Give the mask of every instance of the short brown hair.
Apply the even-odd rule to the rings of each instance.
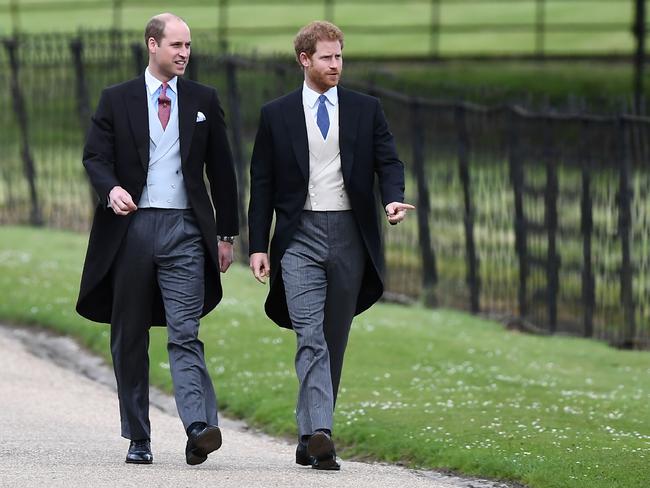
[[[313,21],[300,29],[294,40],[294,47],[297,61],[300,65],[299,57],[301,52],[305,52],[310,57],[316,52],[316,45],[319,40],[332,41],[339,40],[342,49],[344,42],[344,36],[342,31],[335,25],[326,21]]]
[[[162,13],[151,18],[146,25],[144,35],[145,45],[148,45],[148,39],[153,37],[157,44],[160,45],[164,35],[164,30],[167,22],[171,19],[176,19],[184,22],[182,18],[170,13]]]

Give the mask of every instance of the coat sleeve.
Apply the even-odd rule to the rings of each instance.
[[[212,90],[210,105],[210,113],[209,117],[210,123],[208,149],[206,160],[206,174],[209,182],[212,199],[216,213],[217,235],[234,236],[239,234],[237,191],[237,184],[232,154],[228,140],[224,115],[216,91]]]
[[[272,136],[269,129],[266,112],[264,107],[261,112],[259,126],[256,136],[250,166],[250,194],[248,214],[249,230],[249,253],[268,252],[270,231],[273,215],[273,197],[274,189]]]
[[[384,207],[391,202],[404,202],[404,165],[398,156],[395,143],[394,138],[388,127],[381,105],[378,100],[375,100],[375,106],[373,128],[373,138],[375,165],[375,171],[378,176],[379,185],[382,201]]]
[[[115,139],[113,111],[108,90],[103,90],[96,112],[92,118],[91,123],[83,153],[83,163],[92,185],[101,201],[106,201],[109,193],[113,187],[121,185],[115,173]]]

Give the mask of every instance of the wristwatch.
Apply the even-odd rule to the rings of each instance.
[[[235,236],[222,236],[218,235],[217,237],[219,241],[223,241],[228,243],[233,244],[235,239]]]

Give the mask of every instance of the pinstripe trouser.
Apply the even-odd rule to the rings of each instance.
[[[297,348],[295,366],[299,382],[296,416],[299,434],[302,438],[319,429],[332,430],[332,420],[348,336],[354,314],[367,256],[356,221],[351,211],[303,211],[298,228],[281,261],[282,274],[290,318],[297,337]]]
[[[204,249],[201,234],[193,212],[189,210],[143,208],[134,214],[115,264],[113,274],[114,297],[111,327],[111,348],[118,389],[122,436],[136,440],[150,437],[148,376],[149,370],[148,346],[153,296],[157,282],[162,294],[167,322],[169,362],[178,412],[185,428],[195,421],[217,424],[217,402],[215,392],[205,363],[203,343],[198,339],[199,320],[204,298]]]

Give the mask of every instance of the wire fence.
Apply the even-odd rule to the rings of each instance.
[[[583,114],[532,113],[514,106],[482,106],[459,102],[425,100],[350,81],[346,84],[380,97],[407,171],[407,200],[417,205],[417,212],[397,228],[384,229],[384,259],[387,296],[498,316],[514,327],[546,333],[566,333],[604,340],[621,347],[646,348],[650,346],[650,209],[650,119],[628,115],[602,117]],[[97,196],[92,193],[81,164],[81,150],[91,114],[102,88],[142,73],[146,62],[141,41],[124,36],[94,33],[83,36],[22,36],[19,41],[5,40],[0,55],[0,84],[11,88],[0,93],[0,159],[0,222],[40,225],[87,231]],[[220,56],[194,51],[187,76],[217,87],[226,111],[240,191],[241,254],[245,259],[248,165],[261,104],[299,86],[301,73],[286,61]]]

